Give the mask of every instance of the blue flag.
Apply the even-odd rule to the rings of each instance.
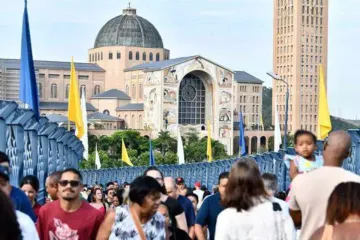
[[[34,112],[36,119],[39,119],[40,115],[39,108],[39,99],[36,78],[34,64],[33,60],[31,43],[30,32],[28,17],[27,5],[27,1],[25,0],[25,6],[23,18],[22,36],[21,49],[21,55],[20,78],[20,99],[23,103],[27,104],[30,109]]]
[[[149,165],[151,166],[155,166],[155,159],[152,148],[152,143],[150,138],[149,142],[150,141],[149,156]]]
[[[246,147],[244,131],[244,126],[242,112],[240,112],[239,130],[239,155],[241,156],[245,156],[246,154]]]

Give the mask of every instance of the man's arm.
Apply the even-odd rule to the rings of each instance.
[[[290,215],[293,220],[294,224],[296,228],[301,228],[302,220],[302,215],[300,210],[294,210],[290,209]]]
[[[205,199],[201,207],[198,212],[198,215],[196,216],[195,227],[195,234],[198,240],[206,240],[203,230],[204,229],[202,228],[208,224],[209,208],[209,198]]]
[[[181,229],[187,233],[189,233],[189,229],[188,228],[186,219],[185,212],[184,212],[180,214],[176,216],[175,217],[177,222],[177,226],[180,230]]]
[[[295,227],[301,227],[302,221],[302,217],[301,210],[296,198],[297,187],[297,183],[299,179],[300,178],[297,178],[293,180],[291,185],[291,189],[289,193],[289,199],[290,199],[288,203],[289,205],[289,209],[290,215],[293,220]]]

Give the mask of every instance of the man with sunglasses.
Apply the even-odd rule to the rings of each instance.
[[[103,220],[103,215],[97,210],[91,206],[85,201],[81,200],[80,193],[83,190],[82,177],[79,171],[75,169],[70,168],[65,170],[61,173],[60,180],[58,184],[58,200],[52,202],[45,205],[41,208],[36,226],[39,234],[40,240],[67,239],[84,239],[95,240],[99,228]]]

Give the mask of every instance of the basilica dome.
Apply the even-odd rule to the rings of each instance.
[[[152,23],[136,14],[136,9],[130,7],[123,10],[123,14],[112,19],[105,24],[100,31],[97,36],[94,46],[94,48],[104,47],[111,46],[127,46],[132,47],[155,48],[163,48],[163,42],[161,37],[158,31]]]

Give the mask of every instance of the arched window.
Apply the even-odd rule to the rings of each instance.
[[[57,98],[57,84],[51,84],[51,95],[50,93],[51,96],[49,97],[53,98]]]
[[[103,60],[103,52],[101,52],[101,60]]]
[[[98,51],[97,55],[98,53],[98,60],[100,61],[101,60],[100,57],[100,53]]]
[[[131,128],[133,129],[136,129],[135,123],[136,125],[135,116],[136,115],[132,115],[131,122],[132,122],[131,126],[132,124]]]
[[[133,54],[131,50],[129,53],[129,60],[132,60],[133,58]]]
[[[94,89],[94,95],[96,95],[100,93],[100,85],[96,85]]]
[[[143,96],[143,87],[141,83],[139,86],[139,98],[142,98]]]
[[[113,53],[111,52],[109,52],[109,60],[112,60],[113,58]]]
[[[126,85],[126,94],[129,95],[129,87],[130,86]]]
[[[42,98],[42,83],[38,83],[38,92],[39,98]]]
[[[98,58],[96,52],[95,55],[95,62],[96,62]]]
[[[132,97],[135,98],[136,98],[136,87],[134,83],[132,86]]]
[[[129,127],[128,126],[128,115],[125,115],[124,119],[125,123],[125,128]]]
[[[117,55],[117,59],[121,59],[121,54],[118,50]]]
[[[80,96],[81,98],[83,91],[85,94],[86,97],[86,86],[85,85],[81,85],[80,90]]]
[[[139,52],[136,52],[136,60],[140,60],[140,56]]]
[[[142,115],[139,115],[138,128],[138,129],[142,129],[143,128]]]
[[[65,98],[68,99],[69,97],[69,92],[70,86],[68,83],[66,86],[65,94]]]
[[[156,61],[160,61],[160,54],[158,52],[156,55]]]
[[[110,115],[109,109],[108,111],[107,109],[103,111],[103,114]]]
[[[92,62],[96,61],[95,60],[94,54],[92,54]]]
[[[146,58],[146,53],[144,51],[143,55],[143,59],[141,60],[146,61],[147,57]]]
[[[89,62],[91,62],[91,54],[89,54]]]
[[[153,53],[150,53],[149,56],[149,61],[153,61]]]

